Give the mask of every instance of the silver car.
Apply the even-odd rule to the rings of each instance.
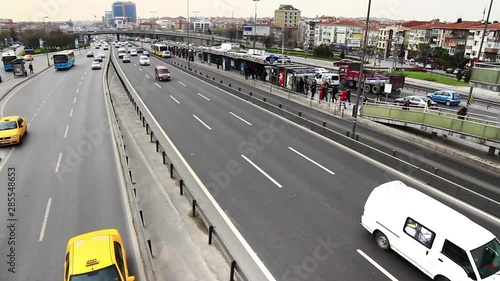
[[[404,105],[406,100],[410,100],[410,106],[413,107],[418,107],[425,108],[428,101],[430,101],[431,105],[431,108],[437,108],[437,103],[433,101],[429,98],[425,96],[405,96],[407,97],[403,97],[396,99],[395,98],[395,103],[399,105]]]

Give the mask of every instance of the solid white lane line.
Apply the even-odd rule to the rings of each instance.
[[[176,103],[180,104],[181,103],[177,100],[171,95],[170,96]]]
[[[58,159],[56,165],[55,172],[58,173],[60,165],[60,163],[62,159],[62,153],[60,153],[58,157]]]
[[[197,93],[198,95],[202,97],[208,101],[210,101],[210,99],[199,93]]]
[[[251,126],[252,124],[240,117],[232,112],[229,112],[230,114],[242,121],[247,124]]]
[[[183,83],[179,81],[178,81],[178,83],[184,86],[185,88],[186,86],[187,85]]]
[[[67,138],[68,131],[69,129],[69,124],[66,128],[64,135],[64,138]]]
[[[308,157],[296,150],[291,147],[287,147],[291,150],[297,154],[301,156],[312,163],[329,173],[333,175],[335,175],[335,173],[325,167]]]
[[[140,71],[142,72],[142,69],[140,67],[139,70]]]
[[[146,73],[145,75],[149,80],[150,77],[150,75],[149,77]]]
[[[73,113],[73,109],[71,109],[69,117],[72,117]]]
[[[358,248],[357,252],[368,261],[385,275],[391,280],[394,281],[398,281],[398,279],[397,279],[381,266],[371,258],[362,251],[359,249]]]
[[[76,91],[77,94],[79,91],[79,87]]]
[[[162,87],[158,84],[156,83],[155,83],[156,86],[160,88]]]
[[[280,188],[282,188],[282,185],[280,184],[269,175],[263,170],[254,163],[244,155],[241,155],[244,159],[260,172],[265,176],[272,182]]]
[[[77,103],[76,102],[77,97],[74,97],[73,103]]]
[[[39,242],[41,242],[43,240],[45,231],[48,218],[48,217],[50,210],[52,199],[53,198],[49,198],[48,201],[44,217],[43,221],[39,238]]]
[[[193,114],[194,117],[201,123],[210,130],[213,130],[207,125],[200,119],[195,115]]]

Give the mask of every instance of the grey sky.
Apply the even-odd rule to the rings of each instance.
[[[443,21],[454,21],[461,16],[465,20],[480,20],[483,15],[483,10],[488,7],[490,0],[417,0],[372,0],[372,7],[371,12],[373,17],[385,17],[395,19],[414,20],[427,20],[439,18]],[[43,16],[48,15],[50,20],[58,21],[65,20],[93,20],[95,14],[99,20],[106,10],[111,10],[112,1],[94,0],[23,0],[21,5],[14,1],[2,0],[0,12],[0,18],[11,18],[16,21],[27,20],[41,21]],[[301,10],[304,16],[329,15],[351,17],[365,17],[369,0],[259,0],[257,10],[258,16],[273,16],[275,9],[281,4],[290,4]],[[190,14],[194,16],[193,11],[199,11],[198,16],[232,16],[233,11],[235,17],[253,17],[254,11],[254,2],[250,0],[190,0]],[[151,11],[156,10],[156,16],[186,16],[187,10],[186,0],[136,0],[138,17],[152,17]],[[491,20],[500,20],[500,3],[494,3],[492,9]]]

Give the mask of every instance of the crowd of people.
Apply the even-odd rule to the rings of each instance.
[[[342,105],[346,108],[346,103],[351,104],[351,93],[350,89],[346,88],[341,88],[337,85],[332,85],[325,81],[318,83],[316,79],[312,79],[312,83],[307,79],[300,78],[297,87],[297,92],[301,93],[307,97],[310,95],[311,99],[315,99],[316,92],[318,95],[318,100],[328,102],[335,102],[340,101]]]

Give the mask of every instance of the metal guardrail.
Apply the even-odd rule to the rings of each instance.
[[[186,195],[192,206],[192,216],[195,217],[199,216],[208,230],[208,243],[211,245],[215,243],[219,246],[225,256],[230,262],[230,280],[253,281],[275,281],[275,279],[259,259],[255,253],[246,242],[207,189],[195,174],[169,138],[164,134],[159,125],[154,118],[149,112],[142,100],[130,84],[124,78],[125,74],[115,66],[113,54],[111,57],[111,64],[115,69],[118,77],[127,94],[127,95],[144,127],[147,134],[150,135],[150,141],[156,145],[156,151],[162,154],[163,164],[167,166],[170,178],[178,180],[179,191],[181,195]]]

